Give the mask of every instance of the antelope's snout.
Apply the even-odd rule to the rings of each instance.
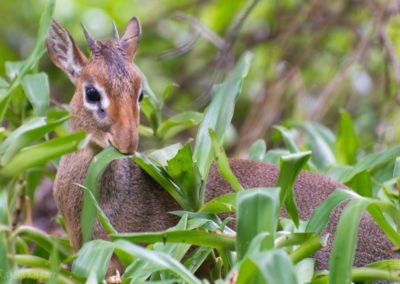
[[[119,121],[112,127],[109,139],[112,145],[117,149],[123,154],[133,155],[136,152],[138,144],[138,139],[137,120],[130,116],[121,115]]]

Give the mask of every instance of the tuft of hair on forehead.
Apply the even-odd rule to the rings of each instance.
[[[105,71],[109,79],[112,88],[120,88],[126,86],[126,81],[130,81],[133,75],[132,73],[131,62],[127,61],[126,57],[120,51],[117,45],[113,44],[112,40],[103,40],[101,41],[96,41],[99,51],[100,56],[91,56],[90,60],[93,64],[97,61],[103,62]]]

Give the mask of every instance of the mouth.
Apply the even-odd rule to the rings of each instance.
[[[123,155],[130,156],[130,157],[135,155],[135,153],[125,153],[121,151],[116,147],[115,147],[109,139],[106,140],[107,146],[111,146],[115,149],[120,153]]]

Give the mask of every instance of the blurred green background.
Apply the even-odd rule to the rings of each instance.
[[[247,152],[251,144],[258,138],[265,138],[269,148],[278,146],[283,142],[274,135],[273,125],[293,121],[300,122],[309,121],[321,123],[334,131],[337,127],[340,108],[344,108],[352,115],[357,134],[361,142],[361,149],[368,152],[381,150],[398,143],[400,131],[398,106],[400,99],[399,93],[400,69],[398,57],[400,53],[400,23],[399,8],[396,1],[303,1],[297,0],[267,1],[223,0],[219,1],[151,0],[78,0],[57,0],[54,16],[72,35],[84,51],[87,47],[80,24],[84,23],[94,38],[99,39],[112,37],[112,19],[116,22],[121,34],[131,16],[138,16],[142,25],[142,34],[135,62],[147,76],[154,91],[161,95],[169,84],[176,83],[162,111],[164,116],[169,117],[184,110],[202,111],[209,102],[212,84],[222,81],[227,71],[232,70],[235,62],[245,50],[251,50],[254,54],[250,71],[237,106],[227,145],[231,155],[240,156]],[[40,14],[47,0],[2,0],[0,4],[0,75],[5,73],[5,61],[25,59],[35,43]],[[67,104],[73,93],[74,88],[65,75],[50,62],[46,54],[42,59],[39,69],[49,74],[52,100]],[[186,140],[187,135],[174,138]]]

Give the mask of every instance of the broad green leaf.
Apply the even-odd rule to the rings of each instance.
[[[189,141],[183,148],[179,150],[175,157],[167,161],[167,165],[165,168],[169,176],[174,182],[177,185],[181,188],[187,203],[189,206],[184,207],[185,210],[192,211],[197,211],[203,204],[204,200],[204,192],[203,181],[196,163],[193,162],[192,150]]]
[[[400,176],[400,157],[396,157],[395,162],[395,164],[393,172],[393,178],[399,178]]]
[[[152,251],[133,244],[127,241],[123,240],[118,240],[113,243],[115,248],[123,251],[133,256],[153,262],[158,264],[160,268],[165,269],[169,269],[187,283],[192,284],[201,284],[202,282],[195,277],[191,272],[175,259],[167,254],[162,252]]]
[[[215,198],[211,200],[204,205],[199,209],[199,212],[201,212],[213,214],[218,214],[224,212],[236,212],[237,194],[235,193],[230,193]]]
[[[245,257],[241,262],[239,267],[238,270],[237,281],[236,279],[235,284],[246,284],[253,283],[258,271],[258,268],[255,262],[249,257]],[[230,277],[227,278],[230,279]]]
[[[280,188],[258,188],[254,189],[243,191],[238,194],[237,203],[237,243],[236,241],[237,256],[238,260],[243,259],[252,240],[256,235],[262,232],[268,232],[271,236],[266,240],[264,241],[262,249],[269,249],[274,247],[274,235],[277,223],[277,218],[279,211],[279,202]],[[264,216],[270,216],[267,218]]]
[[[351,116],[343,109],[340,112],[340,117],[338,129],[338,134],[335,142],[334,153],[338,164],[343,165],[354,164],[356,160],[356,152],[359,146],[359,142],[354,129]]]
[[[289,130],[282,126],[274,126],[274,128],[278,130],[281,134],[285,143],[286,146],[290,152],[291,153],[296,153],[300,152],[294,140],[294,138],[292,134]]]
[[[96,207],[91,200],[90,196],[89,191],[93,194],[95,200],[98,200],[99,196],[99,182],[106,168],[113,160],[118,159],[127,158],[127,156],[122,154],[116,149],[112,146],[109,146],[93,158],[89,166],[84,183],[84,186],[90,190],[88,191],[84,190],[84,200],[82,210],[81,221],[82,235],[84,243],[88,241],[91,237],[93,228],[96,218]]]
[[[141,110],[144,114],[148,120],[155,134],[161,122],[161,110],[162,102],[160,98],[155,94],[151,88],[145,75],[135,63],[134,65],[136,70],[140,73],[142,80],[143,90],[145,95],[141,103]]]
[[[192,111],[188,111],[179,114],[170,118],[162,123],[157,130],[157,136],[165,140],[169,139],[173,137],[179,133],[193,126],[198,125],[203,117],[202,113]]]
[[[246,76],[249,68],[250,62],[252,56],[250,52],[245,52],[239,60],[233,72],[230,73],[222,84],[214,86],[212,100],[204,112],[204,116],[198,131],[194,152],[194,160],[197,161],[201,174],[203,178],[207,177],[210,165],[213,159],[213,154],[211,142],[208,131],[209,128],[213,129],[221,143],[223,142],[224,135],[230,124],[233,115],[234,107],[240,93],[243,80]]]
[[[10,85],[9,84],[3,77],[0,77],[0,88],[6,88]]]
[[[164,92],[161,99],[162,99],[162,103],[163,102],[170,96],[172,88],[175,87],[179,87],[179,85],[175,83],[172,83],[168,85],[164,91]]]
[[[5,94],[0,97],[0,121],[2,121],[9,102],[12,94],[17,87],[21,84],[23,79],[28,72],[36,65],[40,58],[45,52],[45,43],[46,37],[50,28],[51,22],[51,18],[53,14],[55,5],[55,0],[49,0],[49,1],[41,16],[38,33],[35,45],[32,51],[28,57],[19,68],[19,74],[13,80],[7,90]]]
[[[330,273],[328,279],[328,283],[351,283],[351,268],[354,260],[359,224],[362,214],[371,201],[364,199],[355,199],[350,201],[343,211],[336,230],[335,239],[332,248],[329,267]]]
[[[368,171],[364,170],[357,174],[352,178],[350,182],[346,184],[357,193],[362,196],[369,197],[373,197],[373,191],[372,193],[373,187],[373,186],[370,173]]]
[[[280,149],[273,149],[268,151],[267,151],[265,156],[263,160],[263,162],[273,164],[279,165],[281,157],[286,155],[290,154],[290,152],[286,150]]]
[[[204,246],[215,248],[221,248],[231,250],[235,250],[235,238],[231,236],[227,235],[203,231],[189,230],[176,230],[174,231],[168,231],[152,233],[153,232],[139,233],[129,233],[111,234],[109,239],[113,240],[122,239],[137,243],[161,242],[184,243],[188,243],[193,245]]]
[[[311,282],[314,273],[315,259],[313,258],[306,258],[296,264],[295,267],[296,279],[297,277],[298,284],[304,284],[310,282]]]
[[[13,232],[12,237],[13,238],[19,237],[23,237],[35,243],[41,247],[49,253],[51,253],[54,247],[58,250],[60,259],[64,259],[72,254],[73,249],[67,244],[62,240],[50,235],[49,235],[42,231],[33,227],[23,225]]]
[[[251,256],[251,257],[258,268],[259,273],[263,276],[265,283],[274,283],[297,284],[296,276],[294,271],[294,267],[289,257],[285,251],[281,249],[272,249],[274,250],[265,251]]]
[[[324,169],[329,166],[335,164],[335,158],[333,152],[333,147],[334,135],[326,128],[321,125],[316,124],[312,123],[292,123],[294,127],[299,128],[308,134],[309,139],[308,142],[309,147],[313,154],[312,159],[319,168]]]
[[[181,143],[177,143],[168,146],[161,149],[156,150],[148,154],[148,157],[158,162],[161,166],[165,166],[167,165],[167,161],[175,157],[178,152],[183,146]]]
[[[183,191],[175,184],[170,180],[165,170],[158,165],[155,161],[144,155],[138,152],[131,159],[134,161],[145,171],[165,189],[183,208],[189,208],[190,206],[185,199]]]
[[[249,156],[248,160],[259,161],[263,161],[264,158],[266,153],[266,145],[264,140],[260,139],[253,143],[250,149]]]
[[[213,150],[217,167],[222,176],[229,182],[233,189],[237,192],[243,191],[244,190],[240,184],[238,180],[231,170],[230,167],[228,159],[222,146],[217,136],[213,130],[209,128],[209,133],[211,138]]]
[[[20,71],[24,63],[24,61],[6,61],[5,64],[5,68],[6,74],[10,80],[12,80],[19,76]]]
[[[101,224],[105,230],[109,233],[117,233],[117,232],[105,214],[101,208],[93,194],[87,187],[80,185],[80,187],[84,189],[89,194],[91,202],[95,206],[97,211],[97,215],[99,218]]]
[[[280,171],[276,186],[281,188],[280,193],[280,205],[285,204],[286,209],[289,215],[293,220],[297,228],[299,224],[299,219],[297,209],[297,207],[294,195],[293,186],[298,175],[311,156],[311,151],[303,152],[281,157],[280,164]]]
[[[19,150],[33,142],[41,138],[46,134],[53,130],[72,117],[66,117],[55,121],[46,123],[44,118],[34,118],[29,122],[24,124],[20,127],[15,130],[4,142],[0,148],[0,151],[4,153],[1,159],[1,164],[6,165],[15,155]]]
[[[0,170],[0,184],[3,184],[27,169],[44,164],[52,159],[77,150],[79,146],[79,142],[85,138],[85,132],[76,132],[64,137],[60,137],[31,147],[26,148],[18,152],[6,166]]]
[[[115,246],[111,243],[103,240],[94,240],[84,244],[82,248],[79,251],[77,257],[73,263],[72,268],[72,272],[81,276],[88,277],[91,271],[95,271],[97,278],[97,283],[101,283],[103,280],[107,271],[107,267]]]
[[[317,206],[307,225],[306,230],[308,232],[312,232],[321,233],[324,229],[329,221],[329,217],[334,208],[335,208],[340,204],[346,200],[356,197],[354,193],[350,191],[341,189],[336,189],[333,193],[328,196],[319,206]]]
[[[46,73],[37,73],[39,74],[26,75],[23,80],[22,83],[25,93],[32,105],[36,115],[41,116],[45,116],[49,105],[49,88],[48,77]]]
[[[365,171],[371,172],[377,169],[388,162],[395,159],[400,153],[400,146],[396,146],[384,151],[367,155],[358,162],[351,168],[348,170],[341,176],[339,181],[345,184],[349,182],[360,172]]]

